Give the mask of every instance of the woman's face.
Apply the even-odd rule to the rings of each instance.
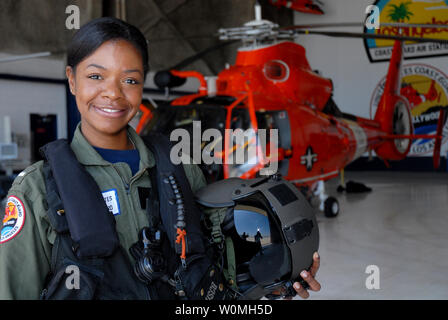
[[[144,78],[142,58],[139,52],[130,42],[123,40],[112,40],[104,43],[95,51],[77,65],[75,72],[68,66],[66,71],[71,91],[75,96],[78,108],[81,115],[83,134],[90,140],[100,137],[113,136],[122,132],[138,110],[142,97]]]

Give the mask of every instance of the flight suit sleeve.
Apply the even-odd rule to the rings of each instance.
[[[39,299],[46,277],[50,270],[51,245],[47,239],[48,225],[42,217],[46,212],[45,208],[44,195],[34,188],[29,186],[33,184],[15,181],[8,194],[1,232],[0,253],[0,299],[18,299],[22,300]],[[25,180],[33,179],[27,176]]]

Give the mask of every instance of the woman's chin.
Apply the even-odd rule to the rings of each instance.
[[[102,123],[102,125],[95,124],[95,122],[92,126],[88,121],[86,126],[86,120],[82,121],[81,126],[84,135],[86,131],[90,132],[94,131],[97,135],[108,136],[116,136],[120,134],[127,129],[127,122],[123,123]]]

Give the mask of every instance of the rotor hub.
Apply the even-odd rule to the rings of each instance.
[[[245,23],[243,27],[226,28],[222,28],[218,30],[219,39],[224,41],[231,40],[241,40],[245,46],[252,44],[252,46],[257,46],[257,45],[275,42],[279,39],[293,39],[295,36],[294,32],[279,29],[279,25],[267,20],[261,19],[261,7],[257,4],[255,7],[255,20]]]

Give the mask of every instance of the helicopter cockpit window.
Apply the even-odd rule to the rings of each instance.
[[[228,164],[229,172],[229,177],[240,177],[247,172],[257,164],[257,136],[251,123],[248,108],[239,107],[232,110],[230,128],[232,130],[229,142],[230,142],[228,155],[226,163]]]
[[[289,158],[292,152],[291,141],[291,132],[288,114],[286,110],[277,110],[273,111],[257,111],[256,114],[258,129],[265,129],[266,131],[265,137],[266,145],[273,143],[277,148],[281,148],[284,153],[285,158],[279,162],[278,172],[285,176],[288,174],[289,166]],[[275,139],[272,142],[271,139]],[[276,131],[276,135],[274,131]]]
[[[275,82],[281,82],[286,81],[289,77],[289,73],[290,73],[288,65],[284,62],[279,60],[270,60],[264,64],[263,71],[267,79],[268,79]]]
[[[193,108],[184,108],[180,109],[179,107],[179,109],[175,116],[174,123],[174,127],[179,128],[192,125],[193,121],[198,121],[200,120],[199,115],[197,110]]]
[[[236,129],[240,129],[245,130],[249,128],[251,128],[250,117],[247,109],[245,108],[236,108],[232,110],[230,128],[231,129],[235,130]]]
[[[220,106],[212,105],[203,105],[203,104],[183,106],[172,106],[168,104],[166,105],[160,105],[155,111],[154,119],[148,125],[146,129],[161,132],[169,136],[173,130],[180,128],[185,129],[192,133],[193,121],[200,121],[201,125],[201,130],[203,131],[210,128],[215,128],[223,131],[225,126],[226,114],[226,110]]]

